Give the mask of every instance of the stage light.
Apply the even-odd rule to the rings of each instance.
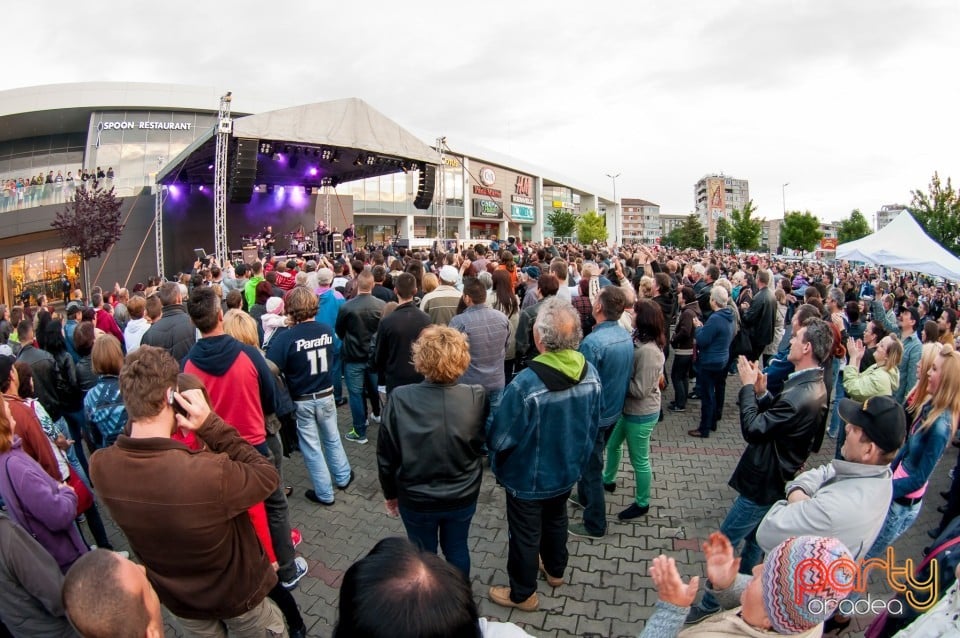
[[[320,153],[319,149],[314,149],[313,152],[313,154],[315,158],[319,157]]]
[[[377,161],[377,160],[376,156],[372,155],[368,155],[366,160],[366,164],[369,166],[375,165]]]
[[[290,152],[290,147],[289,145],[285,145],[283,149],[283,152],[289,154]]]
[[[213,170],[214,168],[214,164],[209,164],[208,166],[208,170]]]
[[[198,188],[199,191],[202,192],[204,191],[204,185],[200,184]]]
[[[265,142],[260,145],[260,154],[270,155],[272,152],[272,144],[268,142]]]
[[[364,159],[362,155],[358,155],[358,156],[354,162],[354,166],[362,166],[364,163]]]
[[[178,185],[174,183],[168,186],[168,191],[171,196],[175,198],[180,195],[180,189]]]
[[[315,167],[311,167],[309,170],[309,174],[312,176],[316,176],[318,173],[318,169]]]
[[[321,158],[323,161],[330,162],[336,161],[337,157],[337,152],[333,149],[328,148],[324,148],[321,153]]]
[[[283,186],[279,186],[276,191],[278,195],[282,195],[285,191],[285,187]]]
[[[289,167],[292,169],[296,168],[297,165],[299,160],[299,154],[295,153],[290,157],[289,162]]]

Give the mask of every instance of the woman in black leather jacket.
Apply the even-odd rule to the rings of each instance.
[[[424,329],[412,347],[414,368],[426,378],[422,383],[397,387],[388,397],[378,438],[378,456],[379,476],[388,515],[402,517],[409,539],[427,551],[436,552],[439,544],[447,561],[458,568],[469,578],[470,559],[467,541],[471,521],[475,511],[482,478],[481,456],[484,442],[485,392],[481,386],[456,383],[470,364],[469,346],[463,333],[445,326],[431,326]]]

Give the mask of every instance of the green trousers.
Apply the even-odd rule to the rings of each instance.
[[[605,484],[615,482],[621,459],[621,444],[626,440],[629,457],[635,473],[635,501],[638,506],[645,507],[649,505],[652,471],[650,463],[650,435],[658,422],[659,412],[649,415],[639,416],[623,414],[615,425],[607,444],[606,453],[606,461],[602,479]]]

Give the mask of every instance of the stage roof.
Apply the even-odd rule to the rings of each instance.
[[[228,155],[228,171],[236,152],[238,138],[258,139],[256,184],[322,186],[326,180],[333,185],[365,178],[417,169],[422,163],[438,165],[441,157],[432,148],[360,99],[351,98],[275,110],[235,119]],[[212,184],[214,179],[215,133],[211,128],[157,173],[157,183],[170,184],[177,181],[193,184]]]

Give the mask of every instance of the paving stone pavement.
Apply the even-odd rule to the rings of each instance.
[[[555,637],[636,637],[651,614],[657,597],[648,573],[650,561],[662,552],[675,558],[684,578],[705,573],[699,544],[719,526],[736,493],[726,484],[744,447],[739,430],[736,399],[740,384],[738,378],[729,376],[726,401],[718,431],[708,439],[692,439],[686,432],[698,425],[699,401],[690,401],[685,414],[668,413],[652,434],[651,462],[654,474],[649,515],[630,523],[619,522],[615,515],[632,502],[634,478],[625,453],[614,494],[607,494],[608,534],[601,540],[570,539],[566,585],[552,590],[542,579],[539,586],[540,610],[530,613],[506,609],[488,601],[488,586],[506,583],[507,529],[504,494],[486,467],[470,538],[473,589],[482,617],[517,623],[532,635]],[[290,500],[290,523],[304,534],[299,550],[311,567],[294,593],[306,622],[309,636],[330,637],[337,615],[338,591],[345,570],[384,537],[405,535],[401,521],[386,516],[377,478],[375,456],[377,427],[372,426],[367,446],[343,441],[357,480],[328,508],[306,501],[304,491],[311,487],[299,453],[284,461],[285,482],[296,489]],[[922,558],[921,549],[930,542],[925,532],[938,524],[940,516],[935,510],[942,502],[937,493],[949,488],[948,472],[957,460],[957,450],[950,446],[934,473],[921,514],[911,529],[894,544],[899,557]],[[828,462],[832,456],[834,441],[827,439],[823,450],[808,461],[810,468]],[[350,430],[350,411],[345,405],[337,413],[342,434]],[[843,635],[859,637],[871,618],[854,618],[854,627]],[[106,520],[117,549],[128,548],[125,540],[110,520]],[[891,593],[884,583],[873,583],[869,591],[884,599]],[[168,636],[183,636],[175,620],[166,612]],[[570,521],[579,522],[579,511],[570,507]],[[664,405],[673,398],[672,387],[664,393]]]

